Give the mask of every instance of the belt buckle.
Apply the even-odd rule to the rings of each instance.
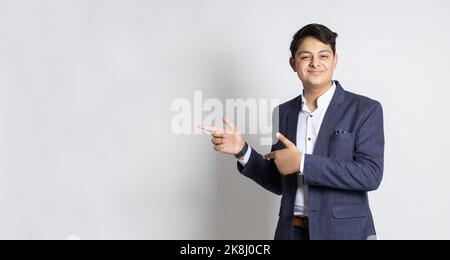
[[[306,217],[302,217],[294,216],[293,221],[293,225],[294,227],[305,228],[305,229],[308,228],[309,224],[308,222],[308,218]],[[296,225],[297,224],[299,225]]]

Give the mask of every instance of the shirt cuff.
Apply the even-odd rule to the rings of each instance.
[[[306,154],[302,153],[300,165],[300,175],[303,175],[304,165],[305,159],[305,155]]]
[[[252,148],[249,146],[247,151],[242,160],[237,160],[242,164],[240,165],[245,166],[248,162],[250,158],[251,154]]]

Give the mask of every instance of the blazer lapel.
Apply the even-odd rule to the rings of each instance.
[[[292,106],[288,113],[287,119],[286,136],[292,143],[296,144],[298,122],[300,110],[301,110],[301,96],[300,96],[296,98],[295,102],[293,102]]]
[[[314,152],[315,155],[327,156],[328,150],[329,135],[331,134],[338,122],[337,121],[341,113],[341,109],[340,105],[345,102],[345,92],[344,90],[338,81],[335,81],[336,85],[336,90],[329,106],[323,120],[315,147]]]
[[[296,144],[297,142],[296,137],[297,139],[297,130],[298,124],[299,114],[301,110],[301,95],[295,99],[290,108],[288,112],[286,123],[286,136],[292,143]],[[292,216],[293,214],[293,206],[295,202],[295,196],[298,185],[298,174],[290,174],[281,178],[285,181],[285,189],[288,190],[286,200],[287,198],[292,206]],[[286,148],[281,144],[283,147],[282,149]]]

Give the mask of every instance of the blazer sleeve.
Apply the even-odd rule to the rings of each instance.
[[[383,111],[380,103],[376,102],[367,110],[359,127],[355,132],[355,143],[353,160],[347,161],[315,155],[305,155],[304,170],[303,172],[305,184],[316,186],[322,186],[336,189],[345,190],[370,191],[378,189],[380,185],[383,175],[384,153]]]
[[[251,155],[249,161],[243,167],[241,163],[237,162],[237,166],[240,173],[245,176],[251,179],[261,186],[267,190],[279,195],[283,194],[282,193],[281,176],[273,160],[269,161],[265,160],[262,155],[258,153],[252,148]]]
[[[251,179],[264,188],[269,191],[278,195],[282,195],[282,185],[281,176],[273,160],[268,161],[264,159],[262,155],[257,152],[252,148],[251,154],[248,162],[243,167],[241,163],[237,162],[237,167],[240,173],[245,176]],[[272,126],[278,125],[278,129],[274,129],[274,131],[278,130],[281,131],[281,121],[280,117],[281,113],[281,107],[276,107],[272,114]],[[273,151],[281,149],[280,142],[273,140],[278,142],[271,146],[271,151]]]

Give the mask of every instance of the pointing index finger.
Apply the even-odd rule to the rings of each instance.
[[[223,129],[219,129],[215,127],[204,125],[199,125],[198,127],[203,130],[212,134],[223,134],[224,130]]]

